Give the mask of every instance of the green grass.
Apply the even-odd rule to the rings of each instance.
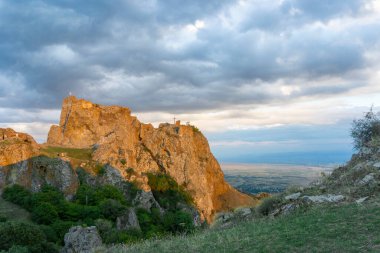
[[[237,224],[235,227],[223,230],[208,230],[204,232],[199,232],[189,236],[175,236],[164,239],[150,240],[128,246],[121,245],[112,247],[106,252],[207,252],[380,252],[380,201],[364,205],[348,204],[341,206],[315,206],[306,211],[300,210],[293,214],[273,219],[267,218]]]
[[[0,216],[4,216],[8,219],[6,220],[25,221],[29,221],[30,219],[30,214],[24,209],[16,205],[6,201],[1,198],[1,195],[0,197]]]
[[[53,147],[49,146],[42,149],[41,150],[42,153],[50,157],[57,157],[57,154],[64,153],[66,153],[68,157],[80,160],[91,160],[93,150],[89,148],[85,149],[68,148],[60,147]]]

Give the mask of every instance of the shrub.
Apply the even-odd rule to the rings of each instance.
[[[31,197],[31,203],[29,203],[33,206],[37,206],[41,204],[42,203],[48,203],[52,205],[53,206],[58,207],[62,205],[64,201],[65,201],[64,196],[59,190],[53,187],[48,185],[43,185],[40,192],[32,194]]]
[[[94,169],[94,173],[95,171],[96,175],[101,176],[105,175],[106,171],[105,166],[101,165],[102,164],[97,164]]]
[[[365,148],[374,148],[374,146],[378,145],[380,136],[380,119],[379,114],[375,114],[371,107],[370,111],[365,114],[364,118],[353,121],[351,132],[351,135],[354,141],[354,148],[361,151]]]
[[[31,252],[47,252],[45,250],[47,242],[44,234],[37,225],[32,224],[23,222],[7,222],[3,223],[0,223],[0,250],[7,250],[11,248],[16,245],[21,246],[27,247]]]
[[[59,244],[63,244],[64,241],[63,240],[66,233],[68,232],[71,227],[75,225],[75,223],[71,221],[67,221],[57,220],[57,221],[51,224],[50,226],[54,231],[56,235],[58,238],[58,242]]]
[[[124,165],[126,164],[126,159],[121,159],[120,162],[123,166]]]
[[[108,199],[103,201],[102,201],[99,206],[101,214],[107,219],[109,219],[113,221],[115,221],[117,217],[121,216],[126,209],[127,208],[123,205],[117,200],[112,199]]]
[[[84,205],[97,205],[101,202],[107,199],[113,199],[117,200],[123,204],[127,203],[123,194],[117,187],[110,185],[101,186],[96,188],[85,184],[80,186],[78,190],[75,198],[77,203]]]
[[[153,193],[155,197],[158,201],[164,208],[171,209],[176,209],[177,202],[184,202],[188,204],[192,204],[193,202],[192,198],[189,193],[184,190],[182,186],[179,186],[177,182],[172,178],[169,175],[161,173],[159,174],[148,173],[148,183],[151,188]]]
[[[59,243],[60,241],[58,237],[56,232],[53,227],[46,225],[41,225],[39,226],[41,230],[44,234],[48,242]]]
[[[0,215],[0,222],[6,222],[7,221],[7,217],[5,215],[1,214]]]
[[[274,211],[277,206],[281,203],[281,199],[277,197],[272,197],[268,198],[265,198],[262,202],[256,209],[256,211],[260,214],[265,216],[270,214],[273,210]]]
[[[134,169],[130,167],[129,166],[126,170],[126,171],[129,175],[134,174]]]
[[[130,243],[138,241],[142,236],[141,232],[137,230],[132,230],[124,231],[115,229],[111,229],[102,235],[103,242],[107,244],[127,243]]]
[[[167,212],[164,216],[163,221],[164,229],[171,232],[176,233],[181,232],[181,233],[190,231],[194,229],[193,221],[192,216],[188,213],[182,211],[176,210],[178,211],[171,212]]]
[[[19,185],[16,184],[5,188],[2,195],[2,198],[12,203],[16,204],[25,208],[28,206],[31,195],[31,193],[23,187]]]
[[[96,226],[100,234],[102,235],[106,233],[112,229],[112,225],[113,225],[111,221],[103,219],[97,219],[95,222],[95,226]]]
[[[42,203],[33,209],[32,214],[32,220],[40,224],[50,224],[57,220],[58,218],[58,214],[55,207],[49,203]]]

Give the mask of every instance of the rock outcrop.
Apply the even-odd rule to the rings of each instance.
[[[123,177],[128,180],[137,182],[141,188],[148,192],[150,190],[146,173],[167,173],[172,177],[190,193],[203,218],[211,221],[213,214],[218,211],[227,210],[240,206],[250,206],[255,204],[257,200],[239,192],[225,182],[223,174],[218,163],[211,152],[206,138],[195,128],[189,125],[171,124],[162,124],[156,129],[150,124],[143,124],[135,117],[131,115],[131,111],[127,108],[116,106],[104,106],[71,96],[64,99],[61,113],[59,126],[52,126],[49,133],[47,145],[68,147],[83,148],[93,147],[95,150],[91,159],[103,164],[108,164],[118,169]],[[132,176],[127,172],[128,168],[132,168],[134,172]]]
[[[19,162],[24,161],[34,156],[38,155],[39,150],[39,146],[31,136],[27,134],[23,133],[15,132],[13,129],[7,128],[8,129],[0,128],[0,166],[6,166],[11,164],[15,164]]]
[[[63,192],[70,199],[75,193],[78,187],[78,180],[76,175],[69,163],[60,159],[40,156],[39,150],[39,146],[31,136],[23,133],[18,133],[11,129],[0,129],[0,190],[7,186],[7,185],[18,184],[27,188],[33,191],[39,191],[44,184],[48,184],[57,188]]]
[[[122,216],[117,217],[116,222],[116,226],[118,230],[130,230],[132,229],[141,230],[137,216],[135,210],[132,208],[128,208]]]
[[[102,241],[100,236],[95,226],[89,227],[77,226],[70,228],[69,232],[64,236],[64,243],[65,243],[64,247],[61,251],[61,253],[92,253],[98,247],[102,246]]]

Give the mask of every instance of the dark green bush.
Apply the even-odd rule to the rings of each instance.
[[[46,224],[46,225],[50,224],[54,222],[58,219],[58,214],[55,207],[49,203],[45,203],[43,202],[33,209],[32,214],[32,220],[40,224]]]
[[[76,225],[75,223],[71,221],[67,221],[57,220],[57,221],[51,224],[50,226],[54,231],[56,235],[58,238],[58,242],[59,244],[63,244],[64,235],[67,233],[72,226]]]
[[[16,204],[25,208],[28,207],[29,201],[30,201],[31,193],[23,187],[19,185],[16,184],[5,188],[2,195],[2,198],[12,203]]]
[[[148,183],[151,188],[153,193],[155,197],[162,206],[167,209],[175,210],[178,202],[183,202],[188,204],[192,204],[193,200],[189,193],[186,192],[183,187],[179,185],[173,178],[166,174],[162,173],[158,174],[148,173]]]
[[[274,211],[277,206],[281,203],[281,199],[276,197],[272,197],[268,198],[265,198],[262,202],[256,209],[257,213],[261,215],[267,216],[268,215],[273,211]]]
[[[15,246],[23,246],[29,249],[30,252],[58,252],[56,248],[51,244],[48,243],[44,234],[38,226],[33,224],[22,222],[5,222],[0,224],[0,250],[7,250]]]
[[[110,185],[106,185],[98,187],[94,187],[86,184],[82,184],[77,191],[76,197],[75,198],[77,203],[84,205],[98,205],[103,201],[107,199],[111,199],[118,200],[121,204],[126,204],[126,202],[125,198],[123,194],[117,187]]]
[[[0,214],[0,222],[6,222],[8,220],[6,216],[2,214]]]
[[[99,205],[100,211],[104,218],[114,221],[115,221],[117,217],[121,216],[126,209],[126,206],[122,205],[118,200],[110,199],[109,199],[102,201]]]
[[[165,213],[164,217],[163,218],[163,223],[165,231],[169,231],[173,233],[179,233],[188,232],[194,229],[193,221],[192,216],[188,213],[178,210],[177,211]]]
[[[135,242],[141,239],[142,235],[140,231],[136,230],[132,230],[124,231],[115,229],[111,229],[102,235],[103,242],[107,244],[127,243],[130,243]]]

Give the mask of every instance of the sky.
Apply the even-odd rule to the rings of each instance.
[[[222,162],[262,162],[319,164],[342,163],[349,158],[353,150],[349,132],[352,120],[360,117],[373,105],[376,111],[380,108],[380,0],[271,0],[228,1],[224,0],[193,1],[165,0],[117,0],[109,1],[39,0],[0,0],[0,127],[9,127],[32,134],[40,143],[45,141],[50,125],[58,123],[62,99],[70,94],[98,103],[128,106],[141,121],[155,124],[171,121],[173,117],[195,125],[205,134],[216,157]]]

